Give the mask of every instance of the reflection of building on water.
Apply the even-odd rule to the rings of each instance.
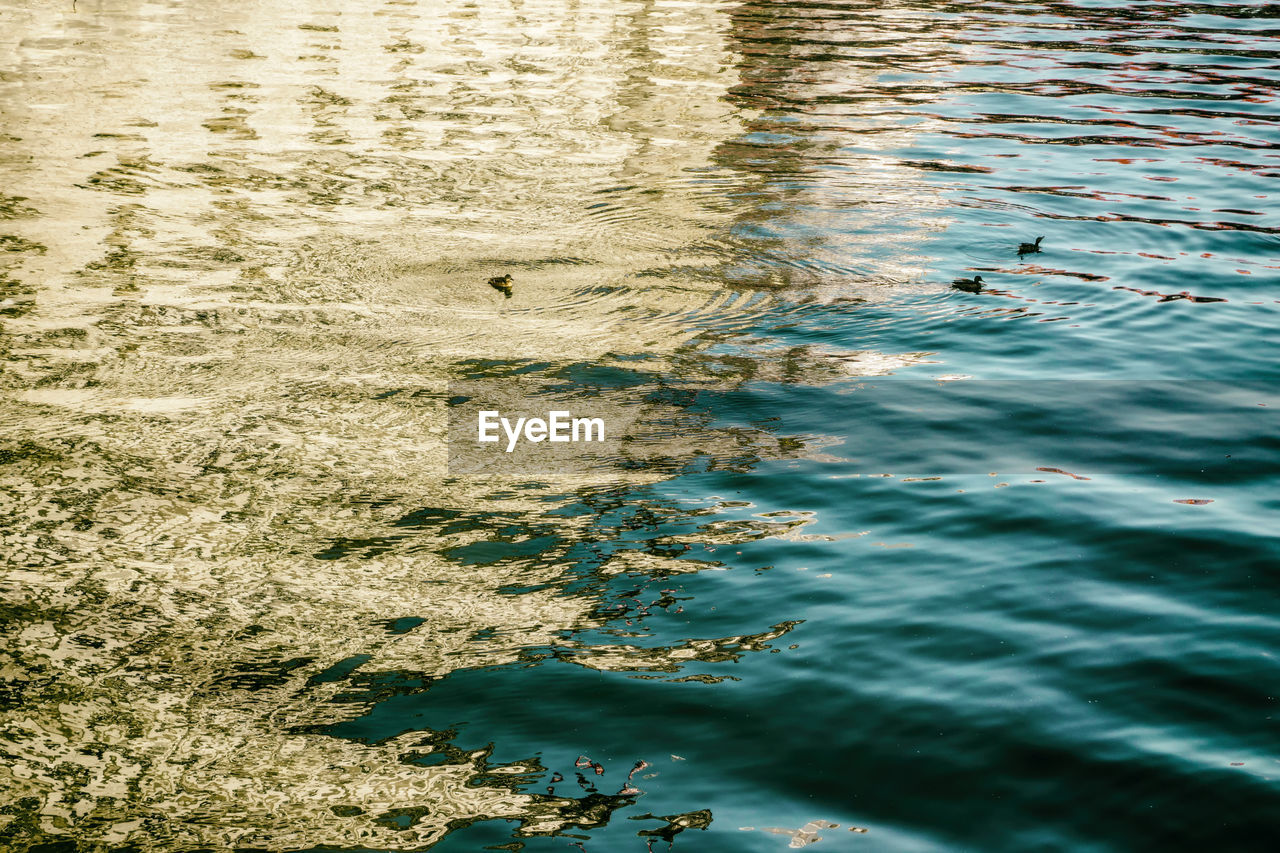
[[[727,277],[745,284],[800,287],[828,295],[882,298],[920,281],[930,265],[919,244],[946,223],[939,218],[938,190],[887,150],[905,148],[935,123],[906,111],[930,97],[920,87],[884,82],[882,75],[934,72],[952,49],[938,19],[891,3],[863,1],[838,5],[795,3],[784,0],[750,0],[730,10],[732,46],[740,58],[740,80],[729,92],[729,101],[753,114],[743,134],[720,145],[715,163],[742,174],[743,209],[725,241],[735,253]]]
[[[562,365],[646,352],[645,368],[718,389],[758,378],[808,382],[893,366],[812,352],[755,360],[703,359],[689,338],[747,303],[680,269],[714,267],[725,247],[712,240],[759,203],[749,196],[726,202],[726,186],[752,171],[729,139],[743,130],[737,109],[721,99],[736,78],[730,28],[746,31],[714,3],[250,4],[197,7],[189,17],[156,5],[79,3],[79,10],[5,11],[24,35],[3,45],[16,61],[0,97],[13,155],[0,164],[13,233],[7,276],[36,300],[5,316],[0,499],[6,604],[18,618],[3,663],[0,838],[12,847],[56,837],[167,850],[212,846],[422,845],[479,816],[517,818],[529,833],[602,823],[627,797],[599,792],[530,794],[494,781],[542,772],[533,762],[499,764],[425,730],[368,744],[324,733],[397,693],[422,691],[451,674],[517,663],[526,649],[558,648],[556,661],[677,679],[689,661],[718,662],[768,647],[791,623],[730,637],[687,638],[643,648],[565,640],[577,630],[611,624],[605,581],[624,570],[673,577],[700,565],[648,546],[602,554],[597,583],[566,591],[574,544],[608,541],[593,514],[548,518],[555,493],[590,502],[592,479],[567,477],[523,493],[497,483],[444,481],[444,388],[465,363]],[[613,472],[630,489],[663,478],[695,456],[735,470],[803,449],[761,429],[649,436],[667,461]],[[478,543],[511,546],[548,538],[529,553],[466,563],[447,555]],[[502,271],[514,272],[518,291],[508,303],[483,283]],[[779,171],[763,169],[746,186],[785,197]],[[719,528],[714,535],[749,540],[761,531]]]

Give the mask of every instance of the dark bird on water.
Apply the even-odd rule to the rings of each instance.
[[[983,289],[982,276],[978,275],[971,279],[957,279],[953,281],[952,288],[969,293],[980,293]]]
[[[512,294],[512,289],[511,284],[513,280],[511,274],[504,274],[506,275],[488,278],[488,285],[503,293],[506,298],[510,298]]]
[[[1033,243],[1022,242],[1018,249],[1018,254],[1022,255],[1041,252],[1040,244],[1044,237],[1039,235]]]

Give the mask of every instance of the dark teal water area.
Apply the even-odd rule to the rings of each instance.
[[[419,728],[448,732],[458,750],[491,748],[494,764],[538,758],[546,770],[521,781],[523,787],[589,800],[576,833],[523,840],[523,849],[769,851],[799,845],[780,832],[824,819],[822,846],[837,850],[1270,850],[1280,836],[1277,563],[1280,264],[1277,6],[1222,3],[1006,3],[892,7],[919,43],[861,43],[859,21],[890,11],[871,4],[748,2],[733,9],[734,32],[748,63],[732,99],[759,112],[749,133],[721,151],[721,166],[761,176],[748,192],[755,214],[719,239],[735,254],[723,273],[742,287],[856,274],[871,245],[892,256],[915,203],[904,193],[902,217],[868,223],[864,168],[889,149],[940,197],[945,227],[920,238],[935,282],[981,274],[989,289],[975,295],[941,287],[871,303],[835,302],[766,316],[698,353],[735,379],[730,390],[688,385],[683,405],[706,427],[766,433],[824,453],[702,454],[659,485],[586,494],[547,516],[579,519],[566,589],[596,595],[604,627],[573,635],[574,643],[637,658],[637,671],[598,671],[559,647],[522,648],[518,665],[456,672],[427,689],[390,697],[328,734],[371,741]],[[786,364],[822,348],[923,354],[877,380],[790,378]],[[606,558],[630,550],[681,559],[688,574],[597,573]],[[434,849],[462,852],[510,842],[512,824],[496,820],[458,829]],[[870,70],[875,116],[841,93],[840,78]],[[655,818],[703,811],[713,819],[702,829]],[[681,376],[648,377],[640,361],[634,381],[679,390]],[[885,139],[887,127],[918,129],[905,146]],[[494,551],[456,555],[470,562],[513,558]],[[1042,234],[1042,251],[1019,257],[1017,246]],[[640,663],[655,648],[663,666]]]

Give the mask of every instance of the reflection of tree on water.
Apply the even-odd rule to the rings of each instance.
[[[681,470],[749,471],[762,460],[802,454],[803,445],[769,427],[704,429],[655,440],[663,464],[617,468],[612,486],[583,485],[566,494],[544,484],[438,481],[412,466],[388,476],[380,445],[351,441],[338,461],[266,420],[273,447],[254,432],[190,431],[171,436],[161,421],[140,427],[137,447],[163,446],[178,461],[121,452],[112,444],[34,437],[5,456],[11,520],[63,513],[83,531],[25,540],[24,631],[11,637],[8,661],[10,788],[17,793],[5,831],[15,844],[59,833],[116,843],[145,835],[158,851],[213,843],[307,845],[361,840],[392,848],[430,843],[485,816],[522,821],[522,834],[544,834],[601,822],[636,799],[634,780],[578,795],[530,793],[544,769],[531,755],[518,762],[492,760],[494,744],[468,743],[449,729],[381,732],[372,739],[352,727],[383,704],[432,694],[495,667],[514,680],[532,666],[618,673],[645,680],[714,682],[732,677],[723,666],[770,647],[796,623],[785,622],[730,636],[643,636],[657,616],[679,613],[690,601],[680,578],[723,564],[703,547],[794,534],[809,518],[736,518],[731,500],[689,506],[645,488]],[[690,350],[672,379],[619,368],[613,382],[647,390],[651,430],[705,418],[699,393],[733,390],[759,372],[730,370]],[[422,397],[400,393],[377,416],[424,431]],[[543,366],[539,382],[593,392],[580,366]],[[51,569],[82,565],[83,579],[58,591],[50,586]],[[800,375],[826,376],[822,360],[808,360]],[[88,485],[73,472],[95,472]]]
[[[24,605],[23,622],[41,627],[10,638],[9,710],[23,709],[6,730],[16,799],[5,831],[13,845],[58,833],[122,843],[143,833],[158,850],[213,843],[301,845],[341,842],[360,832],[363,842],[395,847],[425,844],[487,816],[517,820],[524,836],[603,826],[614,811],[634,804],[645,786],[637,777],[584,781],[585,787],[542,794],[535,783],[547,770],[536,759],[494,762],[494,744],[466,744],[480,732],[419,729],[368,736],[353,729],[367,713],[392,700],[426,696],[474,673],[504,667],[512,680],[532,666],[577,668],[673,681],[717,681],[727,674],[704,671],[770,647],[794,622],[745,635],[665,638],[634,643],[646,620],[685,607],[680,577],[717,564],[711,557],[690,559],[691,540],[712,535],[748,542],[763,532],[750,524],[726,527],[717,506],[684,506],[635,489],[655,477],[643,468],[615,472],[629,486],[585,487],[565,498],[511,484],[437,484],[415,494],[390,488],[350,503],[305,478],[286,477],[275,488],[295,505],[270,531],[246,527],[229,547],[224,527],[246,517],[263,459],[246,455],[253,448],[226,443],[204,473],[182,475],[141,459],[90,494],[65,492],[96,525],[119,518],[120,536],[78,556],[100,564],[70,597]],[[207,524],[174,525],[168,569],[144,563],[149,548],[135,546],[136,513],[173,484],[212,513]],[[111,471],[88,447],[35,443],[12,454],[10,471],[33,483],[53,484],[76,465]],[[675,472],[698,456],[740,471],[777,451],[734,430],[708,430],[680,457],[674,446],[664,447]],[[33,543],[32,552],[55,560],[77,555],[73,540]],[[667,394],[660,405],[674,416],[696,397]],[[276,458],[280,471],[308,470],[304,462]],[[69,729],[80,732],[69,742],[50,738]],[[60,800],[43,800],[41,790],[56,790]]]
[[[677,530],[692,533],[706,524],[713,507],[685,508],[611,488],[602,494],[584,490],[571,504],[576,530],[569,535],[551,518],[564,518],[557,510],[542,519],[491,518],[489,511],[420,512],[414,518],[447,516],[449,532],[469,531],[497,537],[477,539],[473,544],[508,539],[515,530],[539,543],[538,551],[513,556],[509,551],[488,551],[486,559],[476,560],[478,550],[459,547],[451,552],[473,564],[499,570],[499,576],[524,576],[540,567],[556,566],[561,575],[551,582],[567,595],[597,603],[572,631],[634,636],[640,621],[660,610],[672,612],[691,598],[670,587],[675,576],[718,564],[680,559],[687,547],[667,544]],[[634,805],[642,792],[637,774],[650,765],[639,758],[624,780],[611,782],[617,793],[601,792],[607,779],[605,767],[582,755],[571,774],[581,792],[564,791],[565,775],[553,773],[545,795],[517,793],[547,772],[536,758],[527,758],[515,764],[490,764],[493,744],[473,751],[458,745],[456,730],[400,735],[400,763],[465,767],[475,773],[468,786],[502,787],[521,797],[519,811],[505,815],[519,820],[518,836],[603,827],[616,810]],[[516,655],[509,678],[518,679],[523,668],[573,663],[596,671],[630,673],[636,678],[709,682],[732,676],[678,675],[690,665],[735,662],[746,652],[766,650],[796,624],[792,621],[758,634],[702,639],[682,639],[642,647],[620,642],[583,642],[570,635],[544,650],[511,644],[505,626],[473,630],[468,643]],[[345,739],[360,719],[350,714],[372,709],[392,697],[426,694],[448,680],[468,678],[465,668],[437,676],[410,668],[386,669],[387,659],[354,661],[351,669],[322,683],[341,685],[328,701],[345,707],[346,722],[294,727],[294,734],[322,734]],[[667,820],[668,826],[639,833],[668,840],[687,827],[709,824],[710,814],[704,811],[653,819]],[[643,569],[625,558],[638,553],[648,558]],[[424,812],[406,826],[432,826]],[[628,565],[619,576],[618,562]],[[742,541],[759,535],[754,529]],[[430,626],[414,625],[410,633]]]

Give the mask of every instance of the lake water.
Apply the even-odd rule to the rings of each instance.
[[[0,847],[22,853],[354,850],[701,851],[1018,851],[1273,850],[1280,835],[1280,573],[1280,334],[1280,7],[1256,2],[784,2],[780,0],[442,0],[190,2],[0,0],[0,615]],[[627,440],[590,463],[463,470],[449,413],[480,386],[531,404],[563,399],[630,423]],[[511,274],[510,299],[485,283]],[[980,274],[977,294],[950,287]]]

